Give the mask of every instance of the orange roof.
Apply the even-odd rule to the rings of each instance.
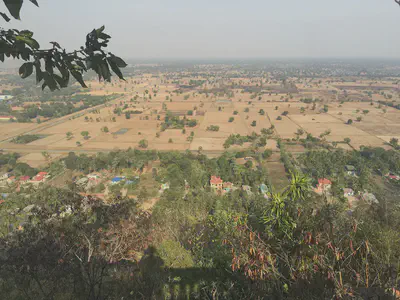
[[[318,183],[321,184],[326,185],[330,185],[333,183],[328,179],[324,178],[322,179],[318,179]]]
[[[219,177],[215,176],[211,176],[211,178],[210,183],[213,184],[222,184],[223,182],[223,180]]]
[[[14,106],[16,107],[11,107],[11,110],[14,111],[21,111],[25,109],[22,107]]]
[[[39,175],[35,176],[32,180],[32,181],[37,182],[39,182],[43,180],[45,178],[41,175]]]

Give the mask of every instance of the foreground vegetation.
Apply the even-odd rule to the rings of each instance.
[[[5,299],[121,299],[170,299],[182,297],[198,299],[313,299],[389,297],[398,286],[399,230],[398,185],[376,180],[379,170],[400,171],[399,152],[364,147],[360,152],[331,151],[312,151],[295,160],[282,151],[282,159],[290,161],[295,172],[290,175],[289,185],[280,193],[275,192],[269,181],[268,170],[264,167],[263,156],[255,152],[239,153],[225,153],[220,158],[210,159],[201,154],[128,150],[93,156],[69,154],[63,161],[51,163],[49,170],[53,173],[64,168],[86,174],[106,169],[118,172],[126,168],[141,172],[152,162],[158,163],[151,173],[157,185],[167,181],[171,187],[163,192],[151,213],[140,208],[149,195],[141,191],[137,198],[116,196],[111,202],[105,202],[83,194],[71,180],[65,188],[58,188],[48,185],[35,190],[22,188],[17,192],[10,192],[0,209],[1,230],[0,257],[0,296]],[[355,189],[361,191],[366,189],[379,195],[379,204],[361,203],[350,210],[345,198],[338,196],[329,200],[310,191],[313,181],[320,176],[326,176],[345,186],[352,184]],[[218,175],[235,186],[248,185],[251,189],[250,194],[240,188],[219,196],[209,186],[210,175]],[[341,166],[350,163],[358,169],[357,178],[348,179]],[[2,168],[16,166],[16,155],[2,155]],[[264,182],[270,190],[266,199],[257,189]],[[237,157],[253,157],[253,163],[237,164]]]

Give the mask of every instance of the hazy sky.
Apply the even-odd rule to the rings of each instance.
[[[106,32],[112,35],[110,50],[125,58],[248,58],[323,57],[377,57],[400,58],[400,7],[392,0],[223,0],[49,0],[38,0],[40,8],[36,7],[26,0],[21,14],[23,21],[13,21],[6,25],[34,30],[36,37],[43,47],[47,47],[47,42],[56,40],[69,49],[80,46],[84,43],[85,34],[95,27],[106,26]]]

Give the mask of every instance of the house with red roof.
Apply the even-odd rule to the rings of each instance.
[[[26,109],[24,107],[18,106],[12,106],[11,109],[13,111],[23,111]]]
[[[223,181],[220,177],[216,176],[211,176],[210,183],[211,188],[217,191],[221,191],[223,188]]]
[[[400,180],[400,176],[397,175],[392,173],[388,173],[385,175],[388,179],[398,181]]]
[[[10,174],[9,173],[5,173],[1,175],[0,176],[0,181],[4,181],[8,179],[10,176]]]
[[[34,176],[30,182],[30,183],[38,185],[38,184],[43,183],[44,183],[49,176],[47,172],[40,172],[35,176]]]
[[[20,176],[19,181],[19,182],[21,185],[25,184],[29,182],[30,178],[29,176]]]
[[[318,178],[318,184],[315,190],[315,192],[322,194],[322,193],[330,191],[330,190],[332,186],[332,182],[328,179],[324,178],[320,178],[319,180]]]
[[[4,116],[0,116],[0,121],[5,121],[16,120],[16,117],[12,116],[6,116],[2,115]]]
[[[8,184],[11,184],[15,182],[16,181],[16,177],[15,176],[11,176],[6,180]]]

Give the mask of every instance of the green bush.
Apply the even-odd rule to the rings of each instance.
[[[163,261],[165,267],[170,268],[188,268],[194,266],[194,262],[189,250],[187,250],[178,242],[170,240],[167,240],[162,243],[158,249],[158,253],[160,257]]]

